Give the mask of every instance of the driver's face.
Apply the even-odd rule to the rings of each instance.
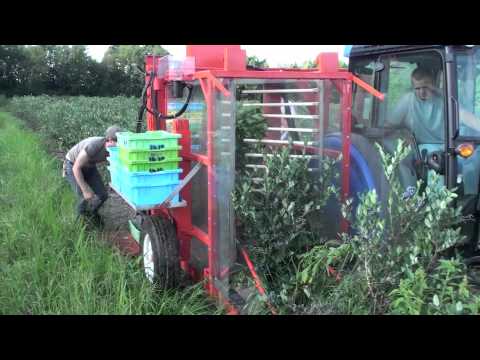
[[[418,80],[414,78],[412,78],[412,85],[416,95],[420,100],[424,101],[430,99],[433,95],[434,89],[433,80],[429,78],[426,78]]]

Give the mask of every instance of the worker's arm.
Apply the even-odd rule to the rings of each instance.
[[[460,119],[464,124],[477,131],[480,131],[480,119],[478,119],[475,115],[470,112],[465,110],[460,107],[459,112]]]
[[[81,190],[83,194],[84,200],[88,200],[94,196],[94,194],[86,182],[83,175],[82,171],[82,167],[87,166],[89,158],[85,150],[82,150],[78,156],[72,168],[75,179]]]
[[[406,116],[411,99],[408,93],[401,98],[395,106],[392,111],[390,111],[384,125],[386,127],[395,128],[399,128],[405,126]]]

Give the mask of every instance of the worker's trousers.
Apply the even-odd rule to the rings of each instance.
[[[81,189],[77,182],[73,173],[73,163],[67,160],[66,159],[65,168],[65,176],[77,196],[78,203],[77,204],[77,211],[78,215],[96,215],[98,210],[106,200],[108,197],[108,192],[96,167],[84,168],[82,172],[85,180],[95,194],[96,196],[88,201],[84,199]]]

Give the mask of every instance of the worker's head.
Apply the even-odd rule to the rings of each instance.
[[[117,135],[116,137],[117,132],[122,132],[122,130],[119,126],[115,125],[112,125],[107,129],[105,133],[106,143],[106,147],[115,146],[116,146],[117,142]]]
[[[416,97],[423,101],[430,99],[433,95],[435,91],[434,80],[434,76],[432,72],[426,69],[420,67],[415,69],[412,73],[411,78],[412,86],[415,92]]]

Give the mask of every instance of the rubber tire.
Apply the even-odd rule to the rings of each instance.
[[[388,196],[391,190],[385,175],[381,160],[380,154],[375,145],[374,146],[375,140],[369,139],[363,135],[354,133],[351,133],[351,145],[362,155],[363,159],[367,164],[374,181],[378,201],[381,205],[381,215],[385,217]],[[398,173],[402,187],[414,186],[416,182],[416,178],[413,167],[410,164],[412,160],[410,156],[401,163]],[[338,213],[334,223],[329,224],[330,225],[330,235],[338,233],[340,230],[340,214]],[[341,138],[341,133],[331,133],[326,135],[326,138],[331,136],[332,137]],[[385,151],[389,152],[395,149],[387,147]],[[358,204],[358,197],[355,202]],[[386,141],[390,140],[388,136]],[[354,194],[349,195],[356,197]]]
[[[167,219],[160,216],[144,216],[142,224],[141,249],[142,249],[142,265],[145,271],[145,258],[143,253],[146,237],[149,236],[152,251],[153,273],[153,279],[148,279],[161,288],[174,288],[179,286],[182,276],[182,271],[180,267],[179,250],[179,243],[176,236],[176,230],[174,224]]]
[[[386,178],[382,164],[380,154],[375,145],[374,146],[375,141],[367,138],[363,135],[352,133],[351,136],[351,143],[362,155],[368,165],[375,182],[379,202],[385,206],[390,190],[390,186]],[[409,155],[401,163],[397,173],[402,187],[406,189],[409,186],[415,186],[417,180],[415,171],[412,165],[413,155]],[[391,154],[393,153],[394,149],[391,143],[393,139],[387,136],[384,140],[384,151]]]
[[[365,137],[355,133],[351,133],[351,144],[361,156],[367,165],[374,182],[374,187],[377,192],[377,199],[382,205],[382,214],[384,214],[388,193],[390,189],[389,185],[384,174],[379,153],[369,140]],[[330,198],[327,204],[328,219],[325,228],[320,229],[329,237],[336,237],[339,232],[341,232],[340,226],[341,220],[341,215],[340,206],[337,200]],[[342,150],[341,142],[342,136],[340,132],[326,134],[324,141],[325,148],[338,151]],[[350,196],[354,199],[353,216],[359,201],[358,195],[351,193]],[[334,182],[339,188],[341,185],[341,178]],[[341,163],[339,163],[338,171],[341,173]],[[350,186],[355,180],[351,176]],[[370,190],[366,187],[364,190],[359,191],[364,192]],[[329,144],[329,137],[334,142]],[[355,161],[352,157],[350,161]]]
[[[351,136],[351,143],[362,155],[369,168],[374,179],[375,185],[376,190],[379,202],[385,205],[390,191],[390,186],[387,180],[382,166],[380,154],[379,153],[375,146],[370,140],[363,136],[358,134],[352,133]]]
[[[384,173],[383,167],[382,167],[380,154],[371,141],[362,135],[354,133],[351,133],[351,145],[360,153],[367,164],[374,179],[378,199],[380,203],[385,204],[390,190],[390,187]],[[332,133],[325,136],[327,137],[331,136],[341,138],[342,137],[341,133]]]

